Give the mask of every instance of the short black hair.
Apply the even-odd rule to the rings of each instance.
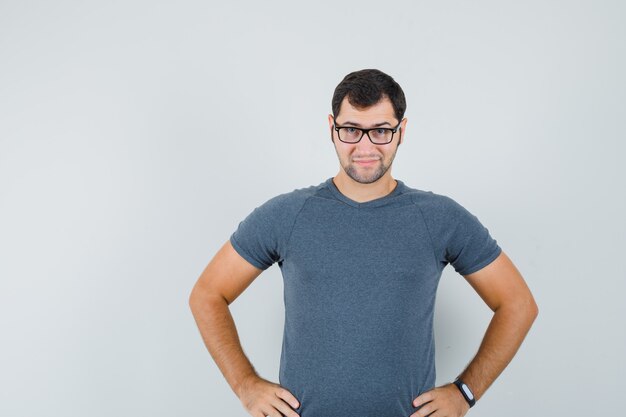
[[[347,74],[344,78],[337,86],[332,97],[332,109],[334,118],[338,115],[342,101],[347,97],[350,104],[358,108],[366,108],[376,104],[385,97],[389,98],[393,106],[396,118],[400,121],[403,119],[406,108],[406,103],[403,91],[399,84],[390,76],[377,69],[364,69]]]

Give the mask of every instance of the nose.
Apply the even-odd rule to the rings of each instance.
[[[362,138],[355,146],[355,150],[358,155],[379,155],[380,153],[378,149],[378,145],[373,144],[369,138],[367,134],[364,134]]]

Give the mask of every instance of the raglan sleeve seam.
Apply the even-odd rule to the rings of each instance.
[[[439,260],[437,254],[437,249],[430,230],[427,221],[422,209],[419,205],[415,200],[414,195],[412,198],[413,203],[417,208],[420,214],[423,223],[427,232],[431,245],[433,256],[433,260],[437,269],[440,269]]]
[[[311,195],[304,199],[304,200],[301,206],[294,217],[293,222],[291,226],[289,234],[285,242],[285,254],[283,258],[283,260],[287,258],[287,255],[289,251],[289,244],[291,240],[297,219],[304,208],[309,199],[313,196]]]

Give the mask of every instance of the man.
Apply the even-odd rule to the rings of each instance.
[[[271,198],[247,216],[207,266],[192,291],[189,303],[207,348],[246,410],[254,417],[352,417],[463,416],[511,361],[537,315],[537,306],[520,273],[477,218],[449,197],[409,187],[391,176],[391,164],[406,132],[405,99],[401,87],[389,76],[377,70],[362,70],[347,75],[336,88],[332,101],[333,114],[328,116],[330,135],[340,162],[339,174],[315,186],[299,189]],[[449,262],[465,278],[494,313],[477,354],[454,382],[436,388],[433,318],[436,289],[443,270]],[[278,384],[259,377],[243,351],[228,307],[255,278],[274,263],[278,263],[284,279],[285,323]]]

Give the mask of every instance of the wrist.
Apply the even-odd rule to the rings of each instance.
[[[248,373],[241,377],[240,377],[236,383],[234,385],[233,390],[235,393],[237,397],[241,398],[242,393],[245,389],[248,384],[254,379],[258,377],[258,375],[254,373]]]

